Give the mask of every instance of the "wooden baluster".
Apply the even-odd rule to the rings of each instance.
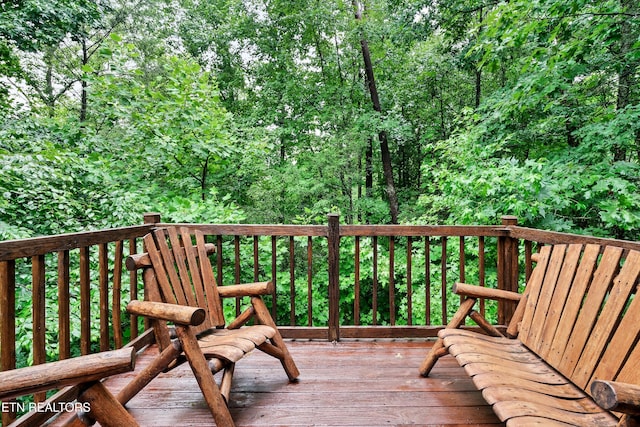
[[[390,322],[391,326],[395,326],[396,322],[395,305],[395,282],[394,278],[395,256],[395,240],[393,236],[390,236],[389,239],[389,308]]]
[[[272,297],[272,315],[273,319],[277,322],[277,295],[276,291],[277,287],[277,245],[276,236],[271,236],[271,280],[274,286]]]
[[[532,242],[528,240],[524,242],[525,250],[525,282],[529,282],[528,281],[532,273],[533,268],[532,263],[531,256],[532,258]]]
[[[431,269],[430,238],[429,236],[425,236],[424,252],[425,254],[425,325],[431,325]]]
[[[307,323],[309,327],[313,326],[313,260],[312,237],[308,235],[307,244],[307,302],[308,314],[307,312],[308,321]]]
[[[58,309],[59,359],[61,360],[70,358],[71,353],[70,344],[71,340],[70,335],[70,297],[69,293],[70,279],[70,253],[68,250],[58,251],[57,265],[58,283]]]
[[[413,321],[412,292],[412,237],[408,235],[407,240],[407,261],[406,270],[407,292],[407,325],[413,325]]]
[[[479,251],[478,255],[479,269],[479,286],[485,287],[486,272],[485,267],[485,241],[484,236],[479,236]],[[480,314],[485,318],[485,299],[480,299],[479,306]]]
[[[290,287],[290,325],[295,327],[296,321],[296,312],[295,293],[296,295],[295,286],[295,246],[294,237],[290,235],[289,240],[289,265]]]
[[[373,325],[377,325],[377,317],[378,305],[377,301],[378,285],[378,274],[377,270],[378,264],[378,241],[377,236],[373,236],[373,279],[372,300],[373,316],[372,321]]]
[[[98,246],[99,270],[99,305],[100,327],[100,351],[105,351],[109,350],[109,309],[108,305],[109,299],[108,278],[109,274],[108,245],[107,243],[103,243]]]
[[[223,265],[222,242],[222,236],[217,234],[216,239],[216,268],[217,272],[216,279],[218,286],[223,286]]]
[[[130,282],[130,289],[129,287],[130,295],[130,300],[138,300],[138,273],[134,270],[129,272]],[[139,334],[138,321],[138,317],[135,315],[130,315],[130,336],[131,340],[137,338]],[[129,254],[132,255],[137,253],[137,248],[136,239],[129,239]]]
[[[329,280],[329,289],[328,293],[329,301],[329,325],[328,338],[330,342],[340,341],[340,315],[339,311],[340,295],[340,277],[339,262],[340,256],[339,252],[340,242],[340,231],[339,216],[331,213],[328,217],[328,226],[327,230],[328,248]]]
[[[240,236],[236,235],[234,237],[234,274],[235,284],[241,284],[241,268],[240,245]],[[236,297],[235,301],[236,317],[238,317],[241,313],[241,297]],[[219,285],[222,285],[222,282],[219,282]]]
[[[441,239],[442,254],[441,259],[441,288],[442,310],[442,325],[448,324],[447,319],[447,279],[447,236],[442,236]]]
[[[460,235],[459,240],[459,282],[466,283],[465,270],[466,257],[465,252],[465,237]]]
[[[82,247],[80,250],[80,319],[81,323],[80,327],[81,331],[81,339],[80,344],[81,350],[81,354],[85,355],[90,353],[91,332],[90,325],[90,254],[89,247]]]
[[[114,347],[117,349],[123,347],[122,321],[121,318],[121,306],[122,290],[121,286],[122,282],[123,243],[122,241],[115,241],[113,277],[112,314],[112,323],[114,342]]]
[[[253,278],[254,282],[258,282],[259,280],[259,239],[257,235],[253,237]]]
[[[354,259],[355,266],[354,277],[355,275],[354,292],[354,325],[359,326],[361,321],[360,304],[361,293],[360,282],[360,237],[355,235],[355,261]]]
[[[46,362],[46,342],[45,338],[46,332],[46,316],[45,273],[45,255],[37,255],[32,257],[32,302],[33,340],[32,344],[33,358],[33,364],[38,365]],[[45,393],[41,392],[34,395],[35,402],[43,402],[46,398]]]

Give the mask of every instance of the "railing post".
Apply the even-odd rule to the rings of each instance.
[[[340,302],[339,269],[339,256],[340,234],[339,215],[335,214],[328,214],[328,268],[329,290],[328,289],[329,302],[328,340],[332,342],[339,341],[340,337],[339,325],[340,321],[339,306]]]
[[[150,213],[145,213],[144,216],[144,224],[155,224],[160,222],[161,220],[161,214],[152,212]]]
[[[508,236],[498,238],[498,288],[515,292],[518,292],[519,264],[518,260],[519,254],[519,250],[518,239]],[[515,309],[515,302],[500,302],[498,306],[498,324],[507,324],[510,320]],[[516,226],[518,222],[517,217],[509,215],[502,216],[502,225],[506,227]]]

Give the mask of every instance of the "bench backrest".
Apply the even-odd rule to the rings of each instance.
[[[541,249],[536,267],[531,276],[520,304],[525,304],[520,323],[518,338],[528,347],[583,390],[589,392],[590,384],[594,379],[615,380],[636,384],[640,383],[640,344],[640,298],[635,298],[640,272],[640,252],[634,251],[625,252],[621,247],[573,244],[545,246]]]

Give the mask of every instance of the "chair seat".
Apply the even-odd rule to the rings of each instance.
[[[252,351],[257,347],[264,343],[276,334],[276,330],[270,326],[262,325],[255,325],[253,326],[248,326],[238,329],[211,329],[205,332],[203,336],[199,337],[198,342],[206,358],[214,357],[223,359],[231,363],[239,361],[244,355]]]

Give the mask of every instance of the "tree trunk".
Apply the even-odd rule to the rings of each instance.
[[[616,104],[617,111],[619,111],[627,107],[631,102],[632,91],[635,84],[634,71],[637,65],[637,61],[631,61],[625,58],[631,50],[635,41],[630,19],[623,19],[621,23],[620,34],[620,50],[619,54],[623,65],[618,77],[618,88]],[[635,13],[638,9],[637,0],[621,0],[622,10],[627,13]],[[620,146],[614,146],[614,161],[624,161],[627,156],[627,148]],[[640,139],[636,134],[636,142]]]
[[[383,169],[386,185],[386,191],[389,202],[390,209],[391,221],[394,225],[398,223],[398,201],[395,186],[392,166],[387,134],[385,130],[381,130],[378,134],[380,144]],[[363,37],[360,42],[365,68],[366,80],[374,110],[381,113],[381,106],[376,86],[374,72],[367,41]],[[362,20],[361,6],[357,0],[353,0],[356,20]]]
[[[88,99],[87,92],[87,88],[88,84],[86,79],[82,77],[81,84],[81,97],[80,116],[80,120],[81,124],[86,121],[87,113]],[[86,40],[87,39],[83,38],[82,43],[82,64],[83,66],[87,64],[89,60],[89,56],[88,51]]]

